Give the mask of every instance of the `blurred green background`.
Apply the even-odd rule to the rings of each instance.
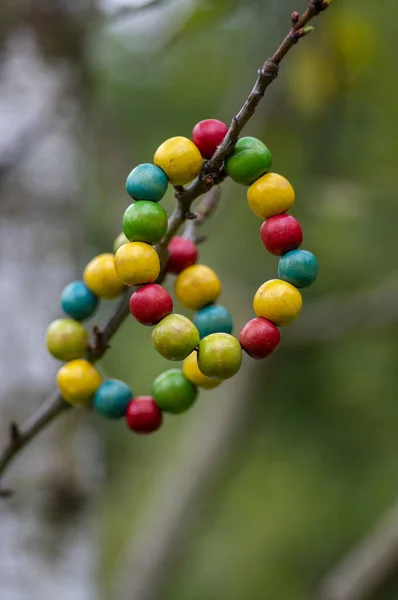
[[[322,578],[393,503],[398,492],[397,379],[398,322],[377,326],[386,302],[394,306],[393,287],[372,301],[369,327],[369,309],[361,313],[361,298],[365,291],[397,276],[396,259],[398,206],[396,200],[397,125],[394,74],[396,70],[395,3],[368,0],[334,1],[331,9],[314,21],[315,31],[292,50],[245,132],[263,140],[273,152],[273,170],[289,178],[297,193],[293,213],[304,227],[304,246],[317,255],[321,269],[317,284],[304,292],[303,323],[310,324],[313,310],[319,315],[315,330],[298,324],[283,332],[280,350],[265,363],[246,364],[236,378],[215,391],[205,392],[188,415],[167,418],[161,432],[147,439],[132,436],[123,426],[92,417],[103,440],[106,476],[98,510],[102,559],[99,573],[104,598],[120,598],[111,590],[130,551],[138,556],[131,577],[156,562],[150,579],[160,578],[158,591],[151,597],[166,600],[264,599],[303,600],[311,597]],[[74,43],[65,37],[62,60],[80,61],[80,93],[88,133],[81,147],[84,181],[79,213],[89,254],[109,251],[121,227],[121,216],[128,202],[123,183],[134,164],[150,161],[162,140],[177,135],[189,136],[197,120],[214,117],[229,122],[251,89],[258,67],[275,50],[289,26],[290,11],[303,8],[306,0],[205,0],[171,2],[162,1],[145,8],[96,4],[78,32],[83,50],[73,57]],[[205,229],[208,240],[200,248],[201,261],[217,270],[224,286],[221,300],[234,314],[235,334],[252,315],[252,296],[261,283],[276,275],[277,259],[265,253],[258,236],[260,221],[248,210],[245,188],[226,180],[219,211]],[[112,348],[101,363],[106,373],[129,383],[136,394],[149,394],[152,379],[169,366],[151,347],[148,330],[129,320],[112,341]],[[187,481],[195,477],[196,456],[211,472],[198,468],[198,483],[176,521],[172,506],[185,498]],[[382,600],[398,598],[398,587],[392,582],[372,597]],[[203,455],[219,433],[224,441],[207,462]],[[357,300],[348,313],[334,309],[353,295]],[[158,546],[165,538],[169,547],[156,568]],[[170,212],[174,203],[171,188],[163,206]],[[320,303],[330,297],[337,299],[319,313]],[[59,60],[55,50],[48,48],[48,60]],[[108,305],[100,312],[103,320],[111,309]],[[78,256],[81,268],[87,256]]]

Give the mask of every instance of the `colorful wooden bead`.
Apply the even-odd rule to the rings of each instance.
[[[244,137],[238,140],[232,153],[225,159],[225,168],[228,175],[236,182],[245,185],[251,184],[270,169],[272,164],[272,156],[270,150],[259,139],[252,137]]]
[[[94,410],[103,416],[110,419],[120,419],[125,415],[127,407],[133,398],[133,393],[127,384],[122,381],[114,379],[110,379],[101,384],[99,388],[96,390],[93,402],[93,406]]]
[[[299,247],[303,239],[303,233],[299,222],[293,217],[287,214],[283,214],[272,217],[264,222],[260,229],[260,237],[262,242],[265,247],[271,254],[279,256]]]
[[[167,272],[178,274],[185,269],[195,264],[198,258],[198,250],[195,244],[191,241],[182,237],[175,236],[171,241],[168,247],[169,255],[167,266]]]
[[[142,242],[130,242],[120,247],[115,256],[115,267],[117,275],[121,281],[127,285],[136,285],[140,284],[151,283],[155,281],[159,275],[160,269],[160,264],[159,257],[155,249],[151,246]]]
[[[121,232],[114,241],[113,250],[116,255],[117,250],[123,245],[129,242],[124,233],[125,232]]]
[[[233,329],[233,323],[231,314],[226,308],[220,305],[211,304],[213,305],[206,306],[197,312],[194,317],[193,321],[198,330],[201,339],[213,333],[226,333],[231,334]]]
[[[134,432],[141,434],[148,434],[157,430],[162,426],[163,416],[161,411],[151,396],[138,396],[130,402],[126,410],[126,419],[128,427]]]
[[[197,329],[193,323],[187,317],[177,314],[171,314],[160,321],[154,328],[152,332],[152,341],[155,348],[162,356],[170,360],[183,360],[199,345],[199,334]]]
[[[101,376],[95,367],[85,359],[77,359],[69,362],[61,367],[57,374],[57,383],[64,400],[75,406],[81,406],[85,405],[91,400],[102,381]]]
[[[282,326],[290,324],[300,313],[302,306],[302,298],[300,293],[295,287],[288,283],[278,279],[268,281],[261,285],[254,297],[253,306],[256,315],[269,320],[277,325]]]
[[[144,325],[152,326],[160,322],[163,318],[172,313],[173,307],[173,301],[170,295],[161,285],[155,284],[147,284],[134,292],[130,298],[129,304],[131,313],[137,321]]]
[[[232,377],[239,371],[242,360],[242,352],[240,344],[236,338],[231,335],[224,333],[216,333],[203,338],[200,342],[198,350],[198,366],[200,371],[205,375],[209,377],[224,380]]]
[[[92,292],[83,281],[73,281],[65,287],[61,295],[60,303],[62,310],[72,318],[78,321],[85,320],[93,315],[98,305],[98,297],[94,294]]]
[[[265,358],[275,351],[279,345],[280,341],[280,334],[278,329],[270,320],[259,317],[248,322],[240,332],[239,341],[242,347],[251,358],[256,359],[261,359]]]
[[[177,299],[184,307],[196,310],[216,301],[221,292],[221,284],[219,279],[215,272],[207,266],[203,265],[193,265],[180,273],[176,279],[175,286],[175,291]]]
[[[279,278],[297,287],[302,288],[310,286],[316,280],[318,273],[318,265],[316,257],[311,252],[304,250],[293,250],[281,257],[278,267],[278,274]]]
[[[163,237],[167,231],[168,223],[167,215],[162,206],[150,201],[137,201],[129,206],[126,210],[123,216],[123,230],[126,237],[130,242],[134,242],[138,241],[150,244],[157,244]]]
[[[155,380],[152,387],[152,394],[155,401],[159,408],[164,412],[175,414],[179,414],[189,409],[195,401],[197,396],[197,390],[195,386],[186,379],[182,371],[178,369],[171,369],[159,375]]]
[[[192,141],[198,148],[204,158],[210,159],[213,155],[218,147],[222,142],[228,131],[228,126],[219,120],[213,119],[206,119],[208,120],[203,120],[196,124],[192,133]]]
[[[203,162],[200,152],[193,142],[187,138],[179,136],[167,140],[159,146],[154,156],[154,163],[164,171],[172,185],[183,185],[191,181],[198,175],[201,170]]]
[[[136,200],[142,200],[155,202],[159,202],[164,196],[168,187],[168,180],[166,175],[162,169],[150,163],[145,163],[137,166],[131,171],[126,180],[126,190],[129,195]]]
[[[124,286],[117,275],[115,268],[115,258],[113,254],[109,253],[105,253],[97,256],[89,262],[84,271],[83,279],[89,289],[100,298],[105,299],[112,299],[121,294],[124,289]]]
[[[195,386],[205,389],[213,389],[217,387],[222,383],[222,379],[216,379],[208,377],[201,372],[198,366],[197,359],[197,353],[198,352],[194,351],[184,360],[183,365],[183,373],[187,380],[191,382]]]
[[[261,177],[250,186],[248,190],[247,197],[249,205],[254,214],[264,219],[268,219],[274,216],[285,212],[292,208],[295,200],[295,193],[290,183],[283,177],[275,173],[267,173]]]
[[[66,361],[82,357],[86,353],[88,345],[88,334],[85,328],[77,321],[70,319],[57,319],[50,324],[46,333],[46,343],[48,351],[56,358],[60,360]]]

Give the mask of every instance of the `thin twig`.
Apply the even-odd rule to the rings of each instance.
[[[105,353],[109,347],[109,343],[114,334],[119,330],[129,312],[129,299],[135,288],[128,287],[113,313],[102,329],[102,330],[96,327],[93,328],[93,333],[94,341],[90,346],[88,353],[86,357],[90,362],[94,362],[100,359]]]
[[[267,60],[259,70],[256,82],[246,101],[232,121],[228,131],[223,141],[211,159],[205,163],[204,167],[198,177],[185,188],[181,187],[175,192],[183,207],[189,207],[193,200],[219,183],[225,178],[225,173],[222,167],[224,160],[233,150],[241,132],[254,113],[266,90],[277,77],[280,63],[289,51],[307,32],[306,27],[313,18],[328,8],[331,0],[310,0],[307,9],[298,20],[293,19],[293,26],[273,56]]]
[[[3,451],[0,455],[0,476],[2,476],[8,465],[15,456],[34,438],[40,433],[58,416],[72,406],[63,400],[57,388],[49,397],[25,423],[20,426],[13,424],[17,429],[18,435],[13,435],[14,429],[10,428],[10,434],[9,439]],[[132,290],[129,288],[125,293],[114,312],[105,325],[102,330],[94,327],[94,337],[101,340],[100,344],[95,345],[91,345],[86,357],[91,362],[95,362],[100,359],[109,347],[109,342],[124,321],[129,311],[128,303]],[[0,497],[5,495],[0,488]]]
[[[207,193],[198,208],[195,215],[195,219],[187,221],[184,232],[183,237],[191,241],[196,244],[203,242],[205,238],[198,235],[198,228],[202,226],[205,221],[212,217],[218,206],[221,198],[221,186],[216,186]]]
[[[176,206],[169,219],[168,230],[164,238],[156,247],[161,263],[160,281],[164,280],[168,254],[168,244],[186,221],[192,218],[191,208],[193,201],[223,181],[226,175],[223,166],[224,160],[233,149],[242,130],[254,113],[267,88],[277,76],[280,63],[292,47],[310,31],[305,28],[310,21],[329,6],[331,0],[309,0],[307,9],[301,17],[296,18],[297,12],[292,15],[293,26],[273,56],[259,69],[256,83],[242,107],[234,118],[222,143],[217,149],[212,159],[204,163],[202,170],[196,179],[187,187],[179,186],[175,188]],[[57,391],[44,403],[30,420],[18,429],[20,433],[17,442],[10,436],[0,457],[0,477],[10,462],[25,445],[40,432],[67,407]],[[132,291],[129,287],[113,314],[102,330],[96,328],[94,332],[94,342],[90,347],[88,358],[92,363],[102,357],[109,347],[109,342],[129,313],[128,301]]]
[[[18,435],[13,435],[11,428],[8,442],[0,457],[0,473],[3,473],[9,463],[29,441],[35,437],[51,422],[70,405],[65,404],[57,389],[22,426],[17,426]],[[4,490],[0,490],[0,496],[4,496]]]
[[[367,600],[374,597],[377,592],[393,574],[397,567],[398,559],[398,503],[392,509],[385,514],[375,527],[335,568],[325,577],[315,595],[315,600]]]
[[[34,438],[50,423],[58,416],[71,406],[62,400],[62,398],[57,389],[50,396],[26,422],[20,426],[14,423],[10,427],[10,435],[2,453],[0,453],[0,476],[2,476],[12,459]],[[101,330],[96,325],[93,329],[93,339],[86,356],[87,360],[93,363],[99,360],[106,352],[110,346],[109,343],[129,314],[129,299],[135,288],[129,286],[120,300],[115,310]],[[166,276],[166,266],[168,258],[167,245],[178,230],[175,221],[170,219],[168,234],[156,248],[162,257],[161,262],[162,268],[157,282],[162,283]],[[199,221],[201,225],[210,217],[213,212],[210,208],[216,204],[220,196],[219,192],[212,190],[211,194],[205,196],[198,208]],[[8,495],[7,490],[0,490],[0,497]],[[170,238],[170,232],[174,232]],[[14,435],[17,430],[18,435]]]

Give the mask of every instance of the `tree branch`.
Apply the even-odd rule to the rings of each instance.
[[[9,438],[0,456],[0,478],[1,478],[12,459],[34,438],[49,424],[58,416],[71,406],[63,400],[57,389],[50,396],[26,422],[20,426],[14,423],[11,424]],[[94,325],[93,330],[93,339],[86,356],[87,360],[94,363],[100,359],[110,347],[109,343],[129,314],[129,299],[135,288],[129,286],[120,300],[115,310],[102,329]],[[180,227],[179,220],[172,216],[169,220],[168,232],[165,237],[156,248],[161,257],[161,272],[157,282],[162,283],[166,276],[166,266],[168,258],[167,246],[169,242],[178,231]],[[216,188],[206,195],[199,206],[194,220],[189,221],[189,223],[198,223],[195,227],[203,224],[213,213],[214,209],[220,198],[220,190]],[[0,490],[0,496],[9,496],[9,490]]]
[[[217,149],[212,159],[204,163],[202,170],[196,179],[187,187],[179,186],[175,187],[176,206],[169,219],[168,230],[164,238],[156,247],[161,263],[161,270],[158,281],[163,281],[168,257],[168,245],[172,238],[177,234],[184,222],[195,217],[191,210],[192,202],[223,181],[226,175],[223,166],[224,159],[231,153],[243,128],[253,115],[258,104],[264,95],[265,91],[278,74],[279,65],[290,49],[307,33],[306,26],[310,21],[329,6],[331,0],[309,0],[307,9],[300,18],[297,12],[292,15],[293,26],[275,53],[259,70],[256,82],[246,101],[233,119],[229,129],[222,143]],[[9,463],[21,449],[64,410],[66,406],[58,392],[54,393],[39,409],[30,420],[18,429],[19,435],[15,441],[12,435],[0,456],[0,478]],[[129,288],[113,314],[102,330],[95,328],[93,342],[89,349],[88,360],[94,362],[101,358],[109,347],[109,342],[113,335],[119,328],[129,313],[128,301],[133,289]],[[209,217],[212,211],[208,211]]]
[[[375,593],[381,588],[397,568],[398,558],[398,503],[389,510],[371,532],[327,575],[321,584],[315,596],[315,600],[367,600],[374,597]]]
[[[331,0],[310,0],[307,9],[300,18],[297,12],[292,15],[293,26],[273,56],[267,60],[259,70],[256,82],[246,101],[232,121],[228,131],[223,141],[211,159],[205,163],[201,172],[195,180],[185,188],[181,186],[176,191],[176,195],[183,207],[189,207],[192,201],[215,185],[222,182],[226,175],[222,167],[224,160],[233,150],[241,132],[254,113],[266,90],[277,77],[280,63],[292,47],[307,33],[305,28],[311,20],[323,11],[327,9],[330,4]],[[297,15],[298,19],[293,17]]]
[[[202,226],[205,221],[212,217],[217,208],[221,198],[221,186],[215,186],[206,195],[197,210],[195,216],[196,218],[188,221],[185,228],[183,237],[197,244],[204,242],[206,238],[198,235],[198,228]]]
[[[206,403],[191,428],[188,422],[185,435],[190,444],[178,449],[178,457],[185,457],[182,465],[175,464],[156,485],[153,495],[153,504],[149,504],[142,532],[135,532],[134,537],[123,552],[115,580],[115,596],[122,600],[138,596],[142,600],[153,600],[161,595],[160,591],[178,553],[182,552],[196,515],[219,466],[220,446],[226,452],[229,446],[231,437],[241,425],[241,401],[247,398],[246,383],[252,380],[259,365],[252,361],[242,379],[228,394],[228,404],[212,406],[210,418]],[[299,321],[283,334],[283,347],[330,342],[351,332],[377,328],[398,322],[398,273],[392,273],[376,286],[350,295],[342,295],[309,303]],[[364,541],[325,578],[314,600],[366,600],[374,596],[370,593],[380,588],[397,565],[398,547],[398,504]],[[160,512],[156,501],[162,498],[162,508]],[[176,501],[175,488],[181,491]]]

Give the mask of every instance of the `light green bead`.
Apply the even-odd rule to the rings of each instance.
[[[199,345],[199,333],[195,325],[187,317],[177,314],[170,314],[157,324],[152,331],[152,341],[156,350],[164,357],[170,360],[183,360]]]
[[[116,254],[116,253],[119,248],[127,243],[129,243],[129,241],[125,235],[124,232],[121,232],[117,237],[114,242],[113,249],[114,254]]]
[[[59,319],[52,322],[49,326],[46,333],[46,342],[48,351],[56,358],[64,361],[68,361],[82,357],[86,353],[88,345],[88,334],[84,327],[77,321],[70,319]]]
[[[157,244],[163,237],[167,231],[168,221],[166,212],[160,205],[152,201],[138,201],[131,204],[126,210],[123,217],[123,232],[130,242],[144,242],[150,244]]]
[[[227,379],[232,377],[239,371],[242,360],[242,351],[239,341],[231,335],[224,333],[214,333],[203,338],[199,344],[198,355],[198,365],[201,372],[208,377],[219,379]]]

